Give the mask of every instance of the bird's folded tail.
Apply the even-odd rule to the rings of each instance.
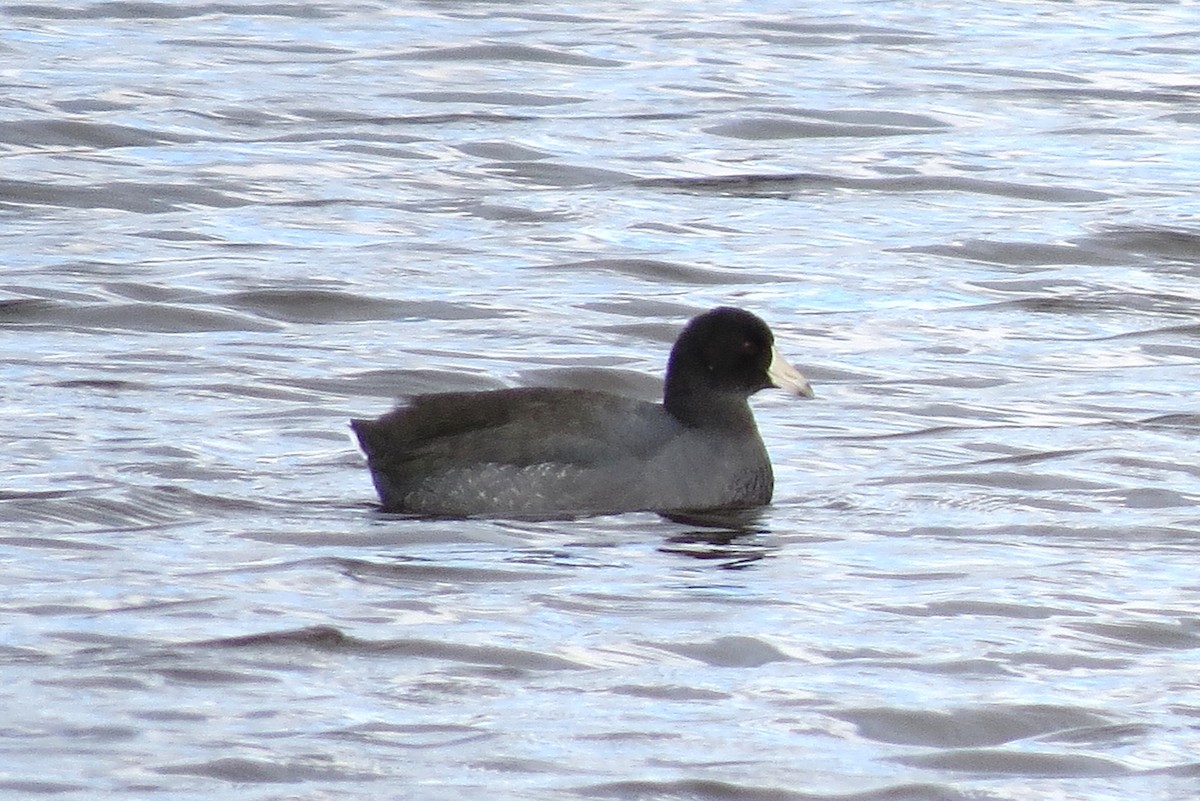
[[[383,444],[384,433],[376,420],[358,419],[351,419],[350,425],[359,443],[360,447],[369,459],[378,452]]]

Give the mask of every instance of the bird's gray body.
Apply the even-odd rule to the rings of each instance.
[[[770,502],[774,481],[767,453],[748,413],[738,426],[722,431],[691,428],[670,415],[662,405],[596,391],[547,388],[521,388],[478,393],[445,393],[421,396],[376,420],[353,420],[352,425],[367,458],[384,509],[436,515],[487,515],[537,517],[647,510],[670,511],[754,506]]]

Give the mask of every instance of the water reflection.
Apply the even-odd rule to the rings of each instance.
[[[663,517],[674,522],[703,529],[717,529],[724,530],[735,536],[750,534],[768,534],[764,523],[766,510],[760,506],[750,508],[675,512],[663,513]]]
[[[660,552],[686,556],[701,560],[718,562],[722,569],[742,569],[778,551],[780,545],[769,538],[770,530],[765,524],[765,510],[758,508],[663,514],[664,519],[689,527],[686,531],[667,536],[659,548]]]

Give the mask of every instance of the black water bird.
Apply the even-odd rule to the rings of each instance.
[[[549,518],[634,511],[669,512],[748,508],[769,503],[773,493],[773,470],[747,401],[758,390],[776,386],[806,398],[814,396],[808,381],[775,350],[773,333],[759,317],[738,308],[720,307],[695,317],[684,328],[670,352],[662,404],[591,390],[534,387],[421,395],[375,420],[351,420],[385,511],[447,516]]]

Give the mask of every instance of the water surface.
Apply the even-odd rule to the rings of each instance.
[[[850,4],[835,12],[778,4],[549,4],[214,3],[3,3],[0,128],[0,360],[6,425],[0,435],[0,538],[4,591],[0,677],[7,686],[0,789],[20,798],[345,798],[1066,799],[1193,798],[1200,762],[1196,549],[1200,541],[1198,358],[1197,30],[1191,6],[1162,3]],[[819,399],[804,404],[767,391],[754,404],[778,474],[774,505],[739,519],[680,521],[640,513],[568,522],[434,521],[381,515],[345,424],[413,392],[533,384],[597,386],[654,397],[673,336],[688,317],[715,304],[745,305],[773,324],[782,350],[813,379]]]

